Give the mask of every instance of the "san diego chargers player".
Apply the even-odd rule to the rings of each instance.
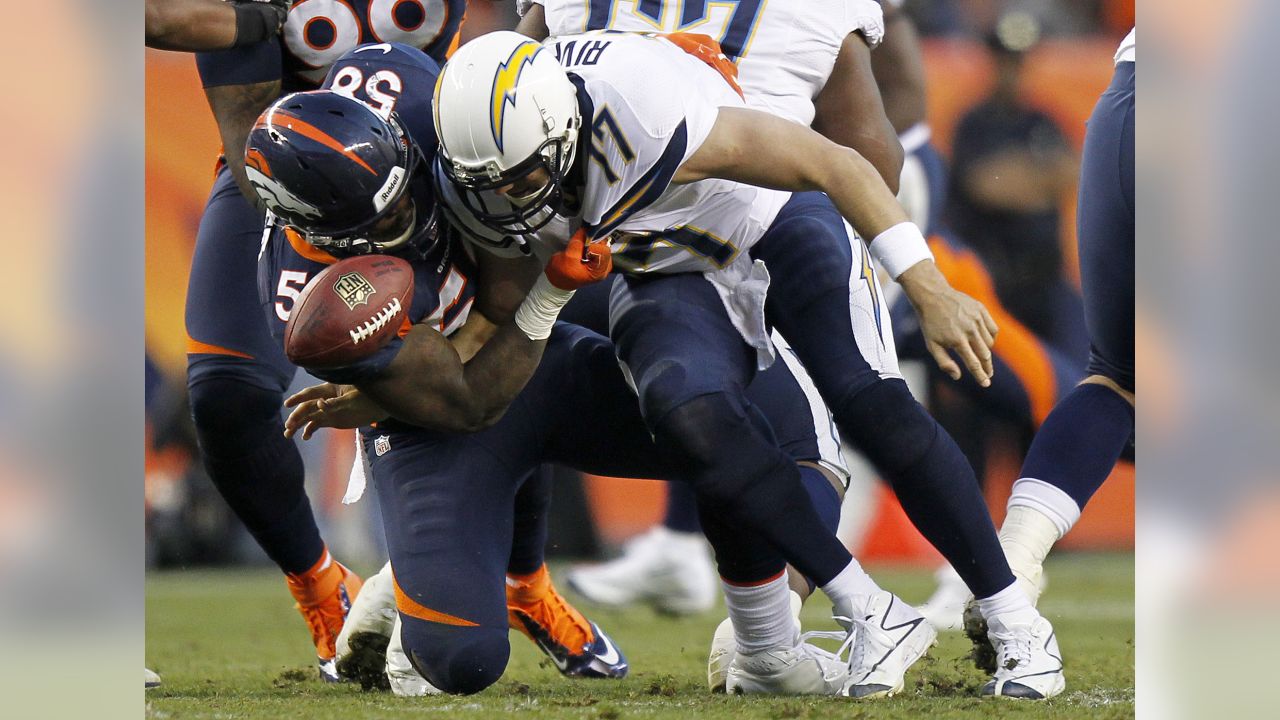
[[[550,586],[540,563],[535,578],[514,580],[505,561],[511,542],[511,498],[521,476],[542,460],[553,460],[612,475],[674,476],[662,455],[654,451],[636,404],[606,339],[566,327],[550,340],[540,368],[504,416],[501,411],[537,357],[514,354],[512,345],[540,347],[512,332],[545,339],[555,312],[546,312],[545,287],[523,300],[512,321],[498,319],[499,331],[459,370],[459,357],[439,333],[461,321],[447,310],[495,312],[484,289],[493,287],[481,264],[478,283],[461,283],[479,293],[468,303],[424,293],[421,309],[416,296],[413,316],[429,318],[391,346],[351,368],[315,371],[334,380],[351,381],[397,419],[365,433],[375,480],[385,508],[396,508],[386,519],[396,583],[395,603],[404,622],[398,635],[411,662],[434,688],[451,692],[475,692],[498,678],[506,662],[505,611],[489,610],[506,564],[507,608],[515,618],[520,594]],[[392,155],[394,127],[368,129],[368,122],[321,135],[318,128],[339,126],[333,117],[360,116],[351,105],[329,95],[291,95],[272,106],[251,135],[247,155],[262,197],[294,225],[288,230],[275,232],[264,249],[262,286],[265,309],[278,331],[284,325],[270,291],[273,278],[304,260],[314,273],[324,259],[322,250],[411,253],[418,273],[417,287],[447,287],[454,271],[433,256],[452,251],[454,270],[467,258],[464,249],[443,236],[426,259],[414,257],[417,231],[403,224],[434,206],[425,191],[388,200],[376,214],[367,198],[378,191],[382,175],[364,179],[340,148],[357,148],[366,164]],[[593,626],[584,635],[597,638],[603,645],[587,655],[588,663],[607,663],[617,650]],[[290,417],[291,430],[316,418],[305,410]],[[430,114],[405,108],[405,117],[430,125]],[[485,388],[456,389],[459,371],[465,384],[483,380]],[[599,441],[614,437],[612,442],[581,442],[584,424]],[[335,90],[347,69],[339,62],[332,75]],[[448,435],[439,431],[479,430],[475,435]],[[440,319],[429,312],[436,303],[447,311]],[[476,561],[477,554],[493,551],[494,561]],[[494,366],[505,367],[510,377],[496,378]],[[530,323],[531,307],[538,309],[537,330]],[[313,395],[303,393],[307,403],[325,404]],[[334,233],[338,225],[364,230]],[[416,429],[399,422],[405,420],[431,429]],[[304,156],[310,171],[296,169]],[[316,138],[342,136],[325,144]],[[570,266],[581,266],[577,252]]]
[[[1043,561],[1055,543],[1072,528],[1092,495],[1103,484],[1132,439],[1135,428],[1136,389],[1134,355],[1135,250],[1135,162],[1136,28],[1125,37],[1114,57],[1115,68],[1110,86],[1100,97],[1088,121],[1081,170],[1077,213],[1078,241],[1082,284],[1091,348],[1086,377],[1055,406],[1035,436],[1008,501],[999,539],[1015,573],[1037,602]],[[995,641],[1006,630],[987,619],[988,633],[979,615],[966,611],[966,630],[976,642],[984,635]],[[996,642],[996,664],[1008,661],[1005,645]]]
[[[727,55],[738,63],[743,91],[751,106],[806,124],[813,122],[838,143],[857,143],[888,183],[895,187],[903,156],[880,104],[870,66],[870,47],[863,34],[878,38],[879,9],[872,0],[857,2],[775,3],[746,2],[729,5],[562,0],[523,0],[517,4],[523,18],[516,30],[537,40],[583,30],[674,31],[684,28],[716,36]],[[565,577],[571,586],[593,600],[615,605],[646,597],[662,608],[683,611],[710,608],[714,584],[711,563],[700,556],[701,541],[694,496],[686,485],[672,485],[664,523],[632,542],[618,561],[595,567],[574,569]],[[823,463],[839,473],[841,495],[848,479],[836,432],[815,388],[784,342],[781,355],[809,397],[815,424],[822,435]],[[607,332],[607,288],[601,286],[579,293],[564,316],[598,331]],[[752,383],[747,399],[758,406],[768,402],[759,383]],[[823,517],[838,523],[838,507],[832,507]],[[812,469],[801,466],[802,478],[808,485]],[[803,583],[793,583],[800,593],[808,593]],[[832,79],[824,88],[822,82],[829,74]]]
[[[216,487],[270,558],[279,566],[313,637],[322,677],[333,681],[334,641],[361,580],[330,556],[320,535],[304,488],[304,467],[294,442],[283,437],[279,414],[283,394],[295,373],[261,319],[254,280],[263,219],[245,172],[241,148],[260,111],[286,91],[316,88],[336,59],[362,42],[396,41],[421,49],[440,62],[452,42],[465,8],[463,0],[303,0],[292,5],[281,35],[253,45],[197,55],[197,66],[227,154],[219,160],[214,182],[197,235],[187,295],[188,391],[204,466]],[[283,302],[296,297],[301,288],[285,279],[275,291]],[[381,97],[394,90],[393,81],[377,80],[368,91]]]
[[[775,580],[785,557],[825,590],[846,622],[858,663],[842,691],[857,698],[891,694],[901,689],[903,673],[932,643],[933,631],[916,612],[880,589],[812,515],[802,523],[778,521],[782,512],[801,513],[793,467],[743,418],[740,394],[743,382],[770,353],[764,314],[789,339],[827,400],[842,431],[875,460],[920,528],[963,571],[987,615],[1003,617],[1025,631],[1019,642],[1047,649],[1035,658],[1044,662],[999,671],[1028,682],[989,683],[986,692],[1042,698],[1062,690],[1055,639],[1030,635],[1039,616],[1014,584],[972,474],[953,442],[913,400],[898,377],[886,310],[865,249],[852,243],[840,213],[852,220],[919,310],[932,355],[954,377],[961,372],[946,350],[955,351],[984,385],[988,381],[993,324],[979,304],[951,289],[933,265],[924,241],[869,162],[800,126],[744,107],[729,62],[707,37],[591,34],[556,38],[544,48],[513,33],[494,33],[467,44],[443,74],[435,98],[443,171],[457,190],[460,206],[496,231],[536,232],[564,210],[594,238],[609,238],[625,276],[614,284],[610,328],[621,359],[636,382],[646,420],[663,450],[700,470],[693,479],[703,506],[725,507],[734,515],[774,519],[763,531],[781,556],[759,552],[741,567],[748,588],[724,584],[739,646],[729,676],[765,688],[789,663],[764,661],[798,641],[786,632],[752,627],[755,607],[786,604],[786,585]],[[829,193],[840,214],[823,195],[775,192],[732,181]]]

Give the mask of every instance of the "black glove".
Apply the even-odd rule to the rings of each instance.
[[[285,22],[293,0],[229,0],[235,9],[237,33],[233,47],[249,45],[267,40],[279,34]]]

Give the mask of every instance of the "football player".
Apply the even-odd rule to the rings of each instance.
[[[1078,199],[1078,239],[1082,286],[1091,347],[1086,377],[1055,406],[1035,436],[1008,501],[999,539],[1013,570],[1035,603],[1038,599],[1043,562],[1053,545],[1073,527],[1090,498],[1107,478],[1134,435],[1136,392],[1134,354],[1135,250],[1135,123],[1136,29],[1128,34],[1115,54],[1113,80],[1094,107],[1086,131]],[[966,611],[965,630],[978,642],[985,635],[981,617]],[[1005,662],[1003,653],[995,661]]]
[[[937,271],[920,231],[909,222],[870,162],[793,123],[745,108],[732,64],[707,37],[591,34],[559,37],[543,47],[512,33],[492,33],[467,44],[443,74],[435,96],[442,171],[456,193],[452,202],[493,230],[516,235],[555,225],[560,211],[594,238],[609,238],[624,276],[613,284],[610,323],[617,350],[640,392],[642,411],[663,452],[700,471],[692,478],[701,504],[768,522],[762,530],[780,555],[764,552],[742,562],[737,579],[722,575],[738,647],[727,685],[768,691],[795,667],[777,654],[799,642],[789,628],[759,626],[759,608],[787,604],[785,583],[774,581],[786,559],[824,588],[845,621],[856,664],[842,692],[860,698],[900,691],[906,669],[923,655],[935,633],[918,613],[878,587],[816,518],[782,521],[782,513],[804,518],[793,468],[741,413],[741,387],[756,367],[771,360],[764,314],[796,348],[846,435],[873,458],[925,535],[963,572],[993,628],[1009,628],[1032,654],[1000,670],[984,693],[1044,698],[1061,691],[1063,681],[1052,628],[1030,605],[1007,568],[972,472],[955,444],[911,398],[898,374],[883,296],[866,252],[840,217],[851,219],[917,308],[932,357],[956,379],[961,369],[946,351],[955,351],[983,386],[989,383],[993,323],[980,304],[952,289]],[[836,207],[821,194],[768,191],[757,186],[826,191]]]
[[[418,139],[429,135],[430,113],[406,101],[418,87],[423,105],[433,84],[407,75],[402,96],[380,105],[347,77],[380,73],[389,61],[374,46],[360,49],[334,67],[327,87],[355,94],[386,113],[386,128],[372,122],[373,112],[329,93],[291,95],[272,105],[251,134],[246,154],[254,187],[290,227],[273,229],[262,254],[260,286],[267,315],[280,335],[292,305],[271,293],[277,277],[307,278],[339,255],[368,252],[395,253],[413,259],[417,287],[440,289],[416,294],[410,316],[419,321],[403,338],[349,368],[313,370],[323,377],[356,385],[358,393],[324,385],[290,399],[297,407],[286,427],[308,434],[315,423],[333,423],[353,394],[364,395],[382,421],[364,433],[375,484],[382,500],[394,576],[386,579],[403,627],[392,632],[427,691],[476,692],[496,680],[505,668],[507,616],[549,652],[561,668],[581,666],[604,674],[620,672],[615,646],[594,626],[579,620],[578,643],[554,637],[551,623],[535,623],[524,596],[541,595],[543,604],[559,603],[540,559],[524,573],[514,571],[512,498],[521,479],[545,459],[611,475],[673,478],[672,467],[656,452],[608,341],[585,331],[550,325],[576,280],[565,281],[565,273],[582,272],[581,250],[555,255],[526,298],[528,269],[538,275],[543,262],[529,256],[501,262],[487,255],[476,269],[448,226],[414,219],[434,216],[434,202],[414,159],[397,156],[400,122]],[[483,313],[498,329],[478,347],[458,327],[469,313]],[[524,297],[513,314],[503,312],[510,296]],[[392,198],[373,200],[398,176]],[[834,683],[844,668],[827,661]],[[535,365],[538,371],[511,402]],[[496,591],[506,583],[506,604]],[[540,366],[537,355],[550,335]],[[571,617],[557,624],[567,633]],[[388,669],[398,653],[388,650]],[[365,178],[365,164],[377,171]]]
[[[259,112],[285,92],[318,87],[333,61],[364,41],[399,41],[420,49],[441,62],[457,30],[466,5],[462,0],[309,0],[293,5],[280,35],[265,42],[197,55],[197,65],[226,153],[218,162],[215,179],[197,235],[187,295],[188,391],[204,466],[215,486],[269,557],[280,567],[313,638],[322,677],[334,681],[334,644],[361,580],[331,557],[319,533],[304,487],[303,459],[292,441],[283,437],[279,414],[283,395],[295,373],[261,319],[254,277],[264,218],[246,178],[241,148]],[[393,90],[395,79],[371,80],[370,94],[383,95]],[[295,297],[301,288],[286,281],[273,290],[286,297]]]

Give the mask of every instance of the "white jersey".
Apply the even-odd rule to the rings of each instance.
[[[1136,26],[1123,40],[1114,57],[1114,61],[1117,65],[1122,62],[1136,62]]]
[[[637,0],[518,0],[521,15],[533,4],[543,5],[551,38],[602,29],[633,32],[685,32],[709,35],[738,66],[740,83],[748,106],[810,126],[815,116],[814,100],[828,81],[843,42],[851,33],[860,32],[873,47],[881,41],[884,31],[882,8],[876,0],[795,0],[790,2],[759,0],[732,2]]]

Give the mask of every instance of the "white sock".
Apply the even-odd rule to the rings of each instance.
[[[1052,517],[1036,507],[1025,505],[1010,505],[999,533],[999,539],[1011,565],[1040,567],[1053,546],[1062,536],[1059,525]]]
[[[860,614],[870,596],[882,590],[855,559],[851,559],[850,564],[834,578],[821,588],[835,604],[838,613]]]
[[[976,601],[980,611],[989,624],[994,623],[1000,631],[1012,625],[1029,624],[1039,616],[1027,596],[1015,581],[1004,589],[993,595]]]
[[[727,609],[735,632],[739,653],[748,654],[774,648],[793,648],[799,643],[799,627],[791,612],[791,593],[785,572],[778,577],[759,585],[749,586],[733,585],[721,579]]]
[[[1079,506],[1067,493],[1052,484],[1033,478],[1020,478],[1013,484],[1007,508],[1023,507],[1036,510],[1052,521],[1057,530],[1057,539],[1066,535],[1079,518],[1081,513]]]

